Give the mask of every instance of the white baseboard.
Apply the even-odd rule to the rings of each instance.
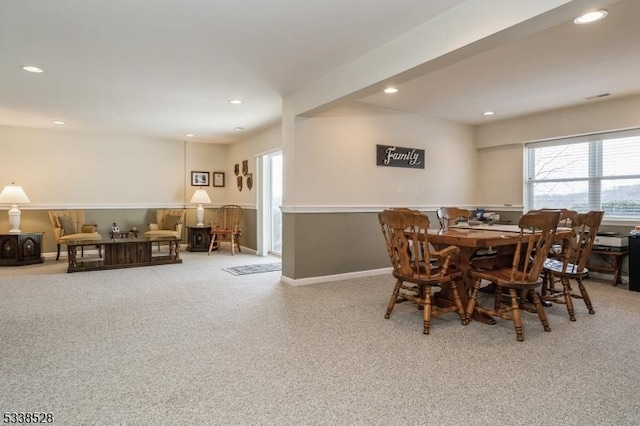
[[[281,281],[282,283],[293,286],[299,286],[315,284],[350,279],[386,274],[390,274],[393,268],[389,267],[380,269],[352,272],[348,273],[306,278],[294,279],[281,275]]]

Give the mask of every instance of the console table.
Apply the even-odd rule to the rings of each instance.
[[[118,238],[112,239],[67,241],[69,263],[67,272],[75,272],[147,266],[178,263],[182,263],[180,256],[180,239],[176,237],[146,237],[144,238]],[[83,246],[101,246],[103,257],[77,257],[78,247],[82,250]],[[168,252],[157,251],[153,251],[153,243],[161,244],[165,242],[168,246]]]
[[[19,266],[39,263],[43,263],[43,259],[41,253],[43,232],[37,232],[35,233],[7,233],[0,234],[0,266]]]
[[[591,254],[597,256],[606,263],[604,264],[599,264],[588,262],[586,266],[589,271],[599,272],[613,274],[612,286],[616,286],[622,282],[621,279],[620,272],[623,258],[629,254],[628,248],[626,247],[619,251],[613,250],[592,249]]]
[[[188,240],[187,251],[192,252],[207,252],[211,239],[211,226],[188,226]]]

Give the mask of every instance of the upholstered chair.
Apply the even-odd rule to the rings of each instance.
[[[85,212],[82,210],[63,210],[61,211],[49,211],[48,213],[53,229],[57,245],[57,253],[56,260],[59,260],[60,254],[60,246],[68,241],[85,240],[100,240],[101,236],[97,231],[97,224],[85,224]]]
[[[181,238],[185,214],[185,210],[183,209],[170,210],[164,209],[159,209],[156,213],[156,223],[148,223],[148,229],[145,233],[145,237],[174,237]]]

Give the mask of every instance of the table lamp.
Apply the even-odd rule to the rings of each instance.
[[[196,210],[197,216],[197,222],[196,226],[204,226],[203,219],[204,221],[204,210],[203,203],[211,203],[211,199],[205,189],[197,189],[194,193],[190,201],[192,203],[198,203],[197,212]]]
[[[30,200],[24,191],[22,187],[13,182],[9,185],[5,186],[0,195],[0,204],[11,204],[11,208],[8,212],[9,216],[9,221],[11,228],[8,233],[19,233],[21,232],[19,228],[20,222],[21,212],[17,207],[17,203],[23,204],[30,203]]]

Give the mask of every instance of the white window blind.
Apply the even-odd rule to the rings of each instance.
[[[538,142],[527,143],[525,153],[525,198],[524,203],[526,210],[544,208],[565,208],[582,212],[593,210],[604,210],[607,218],[640,218],[640,128],[623,131],[597,134]]]

